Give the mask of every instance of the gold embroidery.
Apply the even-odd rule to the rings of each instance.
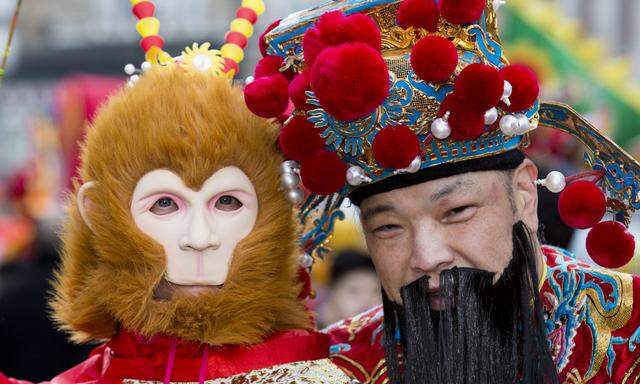
[[[633,384],[637,384],[640,380],[640,375],[638,375],[638,366],[640,363],[640,358],[638,358],[627,372],[626,372],[622,382],[622,384],[627,384],[628,381],[635,372],[636,375],[633,382]]]

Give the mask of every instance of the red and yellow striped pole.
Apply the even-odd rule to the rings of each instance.
[[[257,21],[259,16],[265,12],[265,6],[263,0],[243,0],[241,6],[236,13],[236,17],[230,24],[230,30],[225,36],[225,44],[220,48],[222,56],[225,60],[225,66],[224,71],[230,77],[239,72],[239,64],[244,58],[244,48],[246,47],[248,40],[254,33],[254,25]]]
[[[164,45],[164,40],[159,34],[160,21],[155,16],[155,7],[151,0],[130,0],[132,7],[132,12],[139,20],[136,25],[136,29],[142,38],[140,41],[140,46],[145,52],[146,61],[155,64],[166,64],[172,61],[172,57],[162,49]]]

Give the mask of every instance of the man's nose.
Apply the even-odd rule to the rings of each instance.
[[[410,263],[411,268],[424,274],[434,277],[438,275],[441,271],[452,267],[455,259],[453,250],[449,247],[446,236],[441,235],[437,231],[424,229],[425,230],[418,231],[415,235]]]
[[[220,240],[216,232],[213,224],[209,222],[206,216],[203,212],[196,211],[190,221],[187,228],[187,233],[180,242],[180,249],[187,250],[203,251],[209,249],[218,249],[220,246]]]

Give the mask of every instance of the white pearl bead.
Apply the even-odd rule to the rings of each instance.
[[[139,75],[133,75],[130,77],[130,81],[133,83],[137,82],[139,79],[140,78]]]
[[[288,172],[287,173],[283,173],[281,176],[281,183],[284,188],[291,189],[296,188],[299,184],[300,180],[297,174]]]
[[[142,71],[146,72],[146,71],[150,70],[152,66],[150,62],[146,61],[144,61],[141,65],[141,67]]]
[[[199,71],[204,72],[210,69],[212,65],[211,59],[207,56],[207,55],[201,54],[194,56],[193,62],[193,66]]]
[[[544,181],[544,185],[547,189],[553,193],[559,193],[565,188],[566,184],[565,176],[561,172],[557,171],[551,171],[547,176]]]
[[[525,114],[520,113],[515,115],[515,116],[517,120],[517,127],[516,134],[519,135],[523,134],[529,131],[531,126],[531,125],[528,118]]]
[[[253,82],[256,79],[252,76],[247,76],[245,80],[245,85],[247,85]]]
[[[299,262],[300,266],[301,266],[304,268],[309,268],[313,265],[314,261],[313,257],[310,256],[306,254],[305,254],[300,257]]]
[[[134,74],[136,69],[134,65],[132,64],[126,64],[124,67],[124,72],[128,75],[132,75]]]
[[[348,183],[353,186],[358,186],[365,182],[371,182],[371,178],[367,177],[363,169],[357,166],[351,166],[347,171],[346,178]]]
[[[496,108],[494,107],[485,112],[484,119],[485,126],[486,125],[491,125],[495,123],[497,121],[498,117],[498,112]]]
[[[513,90],[512,86],[509,82],[505,80],[504,83],[504,87],[503,94],[501,100],[508,106],[512,105],[509,99],[509,98],[512,94]]]
[[[296,161],[292,160],[285,160],[281,165],[281,171],[284,173],[288,173],[293,172],[297,169],[299,168],[299,164]]]
[[[422,157],[418,156],[417,157],[413,159],[409,166],[404,170],[409,173],[414,173],[420,170],[421,164],[421,158]]]
[[[291,189],[287,191],[287,198],[292,204],[297,205],[301,203],[303,201],[304,197],[302,190],[295,188],[297,189]]]
[[[451,133],[451,128],[448,122],[443,118],[438,118],[432,122],[431,127],[431,131],[434,136],[438,139],[442,140],[448,138]]]
[[[501,132],[507,136],[511,136],[515,135],[518,127],[518,120],[514,115],[508,114],[501,118],[499,124]]]

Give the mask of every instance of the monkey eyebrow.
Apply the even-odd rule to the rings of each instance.
[[[475,184],[472,180],[458,180],[448,185],[446,185],[436,192],[431,195],[429,199],[433,202],[436,202],[460,189],[463,187],[467,187],[471,186]]]

